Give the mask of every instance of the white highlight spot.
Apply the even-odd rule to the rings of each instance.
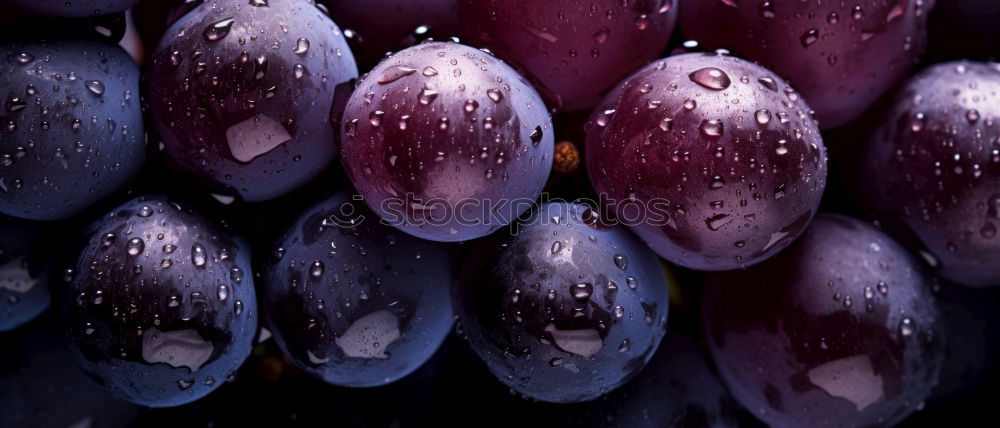
[[[387,310],[379,310],[356,320],[341,336],[336,338],[335,342],[347,356],[359,358],[388,358],[384,351],[388,345],[400,338],[399,321],[397,317]]]
[[[601,350],[603,342],[597,329],[566,330],[561,330],[555,327],[553,323],[546,326],[545,331],[550,333],[557,347],[561,350],[585,357],[589,357]]]
[[[150,328],[143,336],[142,353],[143,359],[150,363],[166,363],[173,367],[186,367],[192,372],[196,371],[211,358],[214,346],[200,337],[196,330],[190,329],[166,332],[162,332],[154,328]]]
[[[39,281],[32,277],[25,265],[23,257],[16,257],[0,267],[0,289],[6,289],[23,294],[29,292]]]
[[[875,374],[869,356],[862,354],[831,361],[815,367],[808,372],[808,377],[811,382],[832,396],[846,399],[854,403],[858,411],[862,411],[869,406],[879,401],[884,397],[882,376]]]
[[[291,136],[281,123],[266,115],[260,114],[229,127],[226,131],[226,136],[231,153],[239,162],[249,162],[255,158],[271,151],[285,142],[291,140]]]

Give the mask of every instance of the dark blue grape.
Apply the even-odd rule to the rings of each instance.
[[[452,328],[453,320],[449,291],[452,276],[449,254],[444,244],[422,241],[379,223],[379,219],[344,190],[304,212],[279,241],[274,256],[265,271],[264,293],[273,332],[282,348],[302,370],[333,384],[356,387],[376,386],[393,382],[412,372],[432,356]]]
[[[565,403],[592,400],[618,387],[641,370],[652,357],[665,331],[667,321],[668,297],[664,273],[656,256],[622,226],[604,226],[595,212],[585,205],[566,203],[547,203],[517,225],[517,233],[511,236],[504,230],[478,243],[465,262],[463,273],[454,290],[456,311],[471,346],[499,380],[525,396],[544,401]]]
[[[240,197],[247,201],[267,200],[286,194],[316,176],[335,158],[337,151],[337,131],[334,100],[337,93],[350,90],[349,81],[357,77],[357,67],[340,29],[310,1],[218,0],[202,3],[185,14],[170,26],[153,55],[149,82],[152,113],[164,141],[161,153],[172,166],[194,176],[207,188],[217,193]]]
[[[159,196],[147,196],[132,200],[106,214],[84,232],[82,247],[75,262],[67,300],[67,328],[72,348],[84,370],[98,380],[117,398],[152,407],[174,406],[197,400],[220,386],[239,367],[250,352],[257,329],[257,309],[248,245],[228,230],[207,219],[184,204]]]
[[[94,41],[59,40],[48,42],[8,42],[0,44],[0,95],[4,104],[0,110],[0,213],[35,220],[55,220],[67,218],[107,196],[126,183],[141,168],[145,155],[145,144],[138,89],[139,69],[121,48]]]

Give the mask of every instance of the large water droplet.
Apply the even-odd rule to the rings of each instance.
[[[716,90],[723,90],[729,87],[731,83],[731,80],[725,72],[715,67],[706,67],[693,72],[689,74],[690,80],[706,88]]]
[[[310,43],[308,39],[304,37],[298,39],[296,45],[295,50],[292,52],[299,55],[305,55],[308,51],[310,47]]]
[[[89,91],[98,96],[102,96],[105,91],[105,86],[102,82],[95,80],[91,80],[84,83],[86,87]]]
[[[209,25],[203,32],[204,38],[208,41],[216,41],[228,35],[235,19],[232,16]]]
[[[407,76],[416,72],[416,69],[403,66],[392,66],[387,69],[382,74],[377,81],[380,84],[385,84],[393,82],[403,77]]]
[[[127,254],[131,256],[136,256],[140,254],[144,249],[144,241],[140,238],[136,237],[132,238],[127,242],[126,247]]]

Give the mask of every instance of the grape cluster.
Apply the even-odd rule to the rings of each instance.
[[[992,413],[1000,321],[1000,81],[996,30],[1000,7],[983,0],[591,0],[439,0],[412,2],[397,0],[10,0],[0,23],[0,350],[0,426],[301,425],[545,424],[596,426],[905,426],[977,424]]]

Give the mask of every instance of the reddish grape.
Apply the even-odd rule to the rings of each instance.
[[[761,420],[775,427],[822,426],[892,426],[917,409],[932,391],[944,360],[944,325],[931,291],[931,283],[919,264],[904,249],[879,230],[847,216],[821,214],[798,241],[776,257],[747,270],[711,274],[707,277],[703,305],[704,327],[717,368],[735,398]]]
[[[482,237],[504,226],[526,210],[542,189],[548,177],[552,162],[553,138],[551,119],[535,90],[507,65],[487,53],[455,43],[429,42],[406,49],[386,59],[360,80],[345,109],[343,120],[343,162],[350,179],[376,213],[388,223],[414,236],[437,241],[459,241]]]
[[[586,155],[588,172],[595,189],[609,202],[620,220],[628,225],[664,258],[679,265],[702,270],[727,270],[758,263],[784,248],[805,229],[821,199],[826,179],[826,149],[806,103],[783,81],[764,68],[736,58],[713,54],[684,54],[650,64],[625,80],[596,108],[588,125]]]
[[[1000,122],[1000,73],[1000,63],[957,62],[937,65],[921,73],[907,83],[888,116],[869,141],[864,170],[865,183],[871,187],[865,194],[868,208],[892,232],[898,232],[902,241],[920,250],[944,278],[967,285],[978,286],[1000,285],[1000,238],[996,235],[1000,224]]]
[[[685,37],[696,39],[709,49],[722,48],[731,49],[751,60],[773,70],[799,90],[814,109],[821,127],[827,129],[842,125],[860,116],[875,100],[908,74],[927,46],[926,19],[936,0],[859,0],[850,2],[788,1],[683,0],[681,7],[681,24]]]
[[[309,1],[217,0],[200,4],[171,25],[154,54],[149,86],[152,112],[163,139],[162,153],[175,167],[198,177],[213,191],[253,201],[270,199],[291,191],[315,176],[334,159],[337,151],[336,113],[331,118],[336,92],[350,89],[346,83],[358,75],[355,62],[338,27]]]
[[[475,45],[488,48],[530,77],[538,90],[552,107],[564,110],[580,110],[593,106],[608,89],[631,72],[663,54],[677,19],[675,0],[643,0],[633,1],[598,0],[586,5],[574,0],[529,1],[513,0],[459,0],[459,20],[464,32]]]

